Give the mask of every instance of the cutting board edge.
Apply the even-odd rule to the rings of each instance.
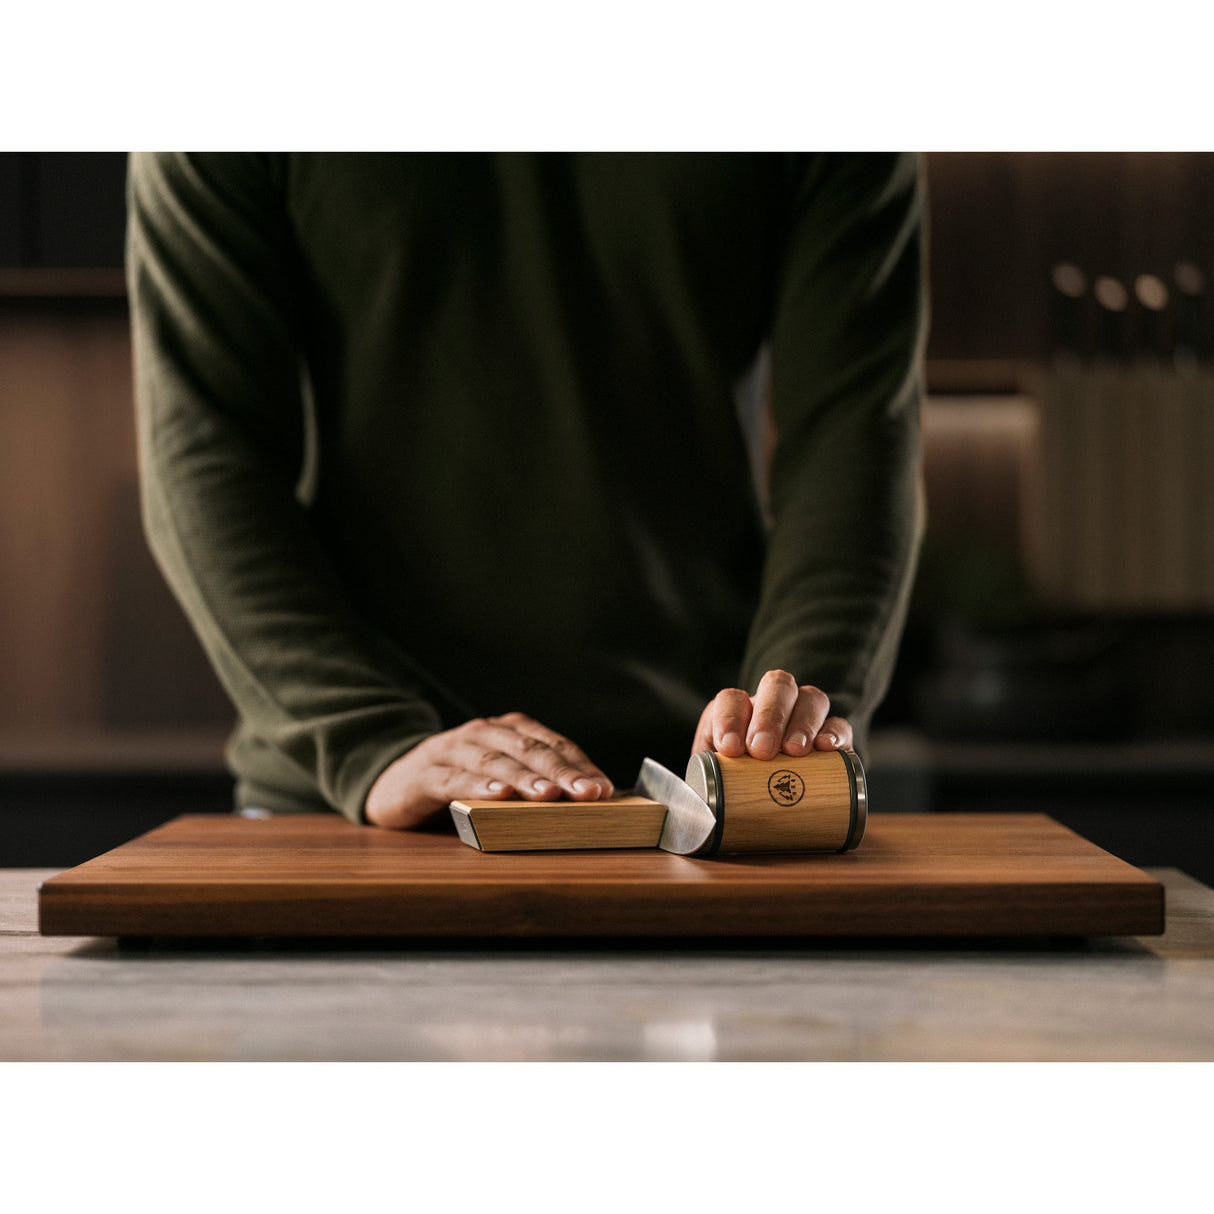
[[[162,887],[142,888],[135,883],[88,887],[90,898],[81,897],[79,891],[39,891],[39,932],[47,936],[331,936],[458,937],[753,936],[1011,936],[1022,935],[1143,936],[1163,934],[1166,923],[1163,886],[1157,882],[1128,886],[1115,883],[1084,886],[1069,904],[1057,886],[1022,886],[1017,896],[992,910],[986,903],[990,888],[975,884],[938,885],[923,893],[912,913],[892,914],[902,899],[882,896],[879,887],[858,891],[831,884],[802,887],[799,900],[790,901],[788,884],[752,885],[720,895],[708,906],[697,886],[676,881],[662,884],[655,903],[653,883],[622,881],[589,887],[575,883],[521,887],[471,883],[416,885],[403,898],[398,884],[371,883],[345,890],[342,897],[318,897],[303,885],[295,891],[250,883],[181,883],[166,900]],[[981,930],[975,928],[975,902],[982,906]],[[635,899],[639,883],[649,896],[643,905]]]

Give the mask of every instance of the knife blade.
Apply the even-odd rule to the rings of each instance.
[[[686,782],[652,759],[645,758],[636,782],[636,792],[666,806],[667,811],[658,847],[675,854],[688,855],[696,851],[709,839],[716,825],[716,818],[709,806]]]

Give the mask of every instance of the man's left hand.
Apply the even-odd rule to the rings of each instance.
[[[735,688],[722,690],[703,710],[696,732],[692,751],[713,750],[727,757],[749,756],[770,760],[780,753],[795,756],[804,755],[811,750],[852,749],[853,730],[847,720],[829,714],[829,697],[818,688],[810,685],[798,685],[793,675],[780,669],[764,674],[754,696]]]

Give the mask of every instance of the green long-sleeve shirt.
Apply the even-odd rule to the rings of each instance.
[[[880,155],[139,155],[130,160],[128,262],[145,521],[151,546],[240,715],[229,754],[240,803],[283,809],[337,808],[356,821],[377,774],[421,738],[473,716],[520,710],[575,740],[623,787],[645,756],[684,762],[701,708],[722,686],[754,687],[764,670],[782,668],[824,689],[861,732],[889,679],[920,531],[917,416],[923,331],[922,218],[916,158]],[[739,416],[739,387],[768,351],[776,441],[761,507]]]

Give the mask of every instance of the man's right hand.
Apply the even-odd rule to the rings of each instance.
[[[457,799],[503,799],[554,800],[565,796],[582,802],[610,797],[614,790],[611,781],[574,743],[521,713],[511,713],[497,717],[475,720],[431,736],[394,761],[376,780],[366,798],[365,813],[369,823],[393,829],[410,829]]]

